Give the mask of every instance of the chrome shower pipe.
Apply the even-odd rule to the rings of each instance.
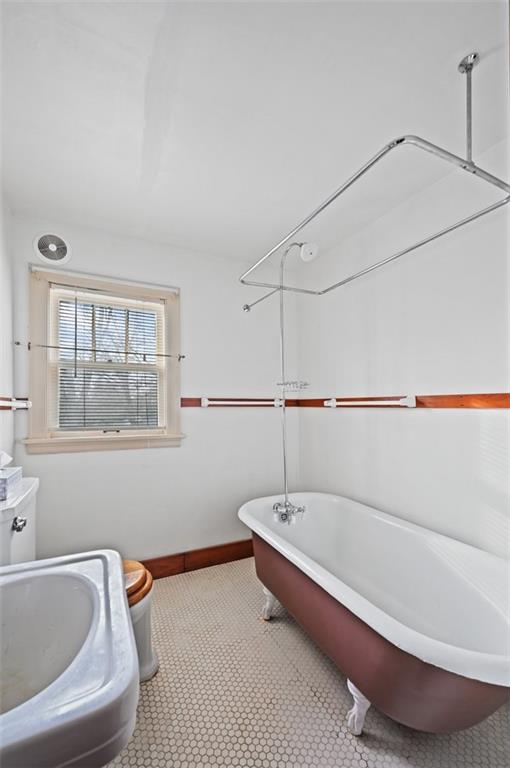
[[[293,247],[302,245],[298,242],[293,242],[287,247],[282,255],[280,262],[279,312],[280,328],[280,361],[281,383],[281,418],[282,440],[283,475],[284,489],[284,502],[286,508],[289,504],[288,489],[287,441],[286,402],[286,375],[285,352],[285,331],[284,292],[284,274],[286,258]]]
[[[248,313],[252,307],[268,298],[276,293],[279,293],[279,335],[281,387],[281,394],[279,399],[274,401],[276,405],[277,401],[281,409],[282,456],[283,468],[284,504],[286,509],[289,505],[288,481],[287,441],[286,398],[287,383],[286,378],[285,335],[284,276],[285,265],[288,254],[294,246],[302,246],[303,243],[295,241],[286,248],[281,257],[280,264],[280,284],[268,293],[258,299],[251,304],[245,304],[242,309]]]

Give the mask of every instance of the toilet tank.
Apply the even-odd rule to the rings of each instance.
[[[23,478],[20,483],[14,495],[5,501],[0,502],[0,566],[35,560],[35,552],[36,498],[39,482],[38,478]]]

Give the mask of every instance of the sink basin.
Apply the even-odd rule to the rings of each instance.
[[[0,762],[3,768],[52,768],[68,766],[93,768],[105,765],[125,746],[134,728],[138,695],[138,659],[125,595],[121,559],[115,551],[103,550],[31,562],[0,568],[1,653],[0,676]]]

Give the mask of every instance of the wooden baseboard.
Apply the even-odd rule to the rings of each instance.
[[[247,539],[223,544],[155,558],[144,560],[143,563],[155,579],[166,577],[211,566],[243,559],[253,555],[253,545],[251,539]]]
[[[184,553],[180,553],[178,554],[163,556],[142,561],[143,565],[150,571],[154,579],[157,579],[182,573],[184,572]]]

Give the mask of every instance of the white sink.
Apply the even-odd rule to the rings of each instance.
[[[0,763],[3,768],[62,768],[66,766],[94,768],[105,765],[125,746],[134,728],[138,695],[138,659],[125,595],[121,559],[115,551],[103,550],[14,565],[0,568],[1,651],[0,676]]]

